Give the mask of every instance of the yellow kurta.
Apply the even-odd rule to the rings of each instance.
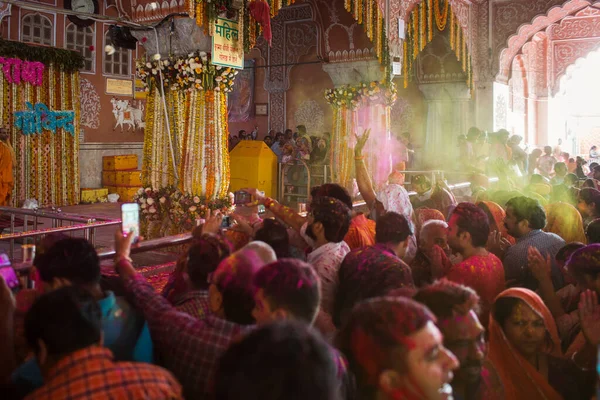
[[[13,170],[14,154],[11,147],[7,143],[0,141],[0,206],[4,206],[7,205],[14,185]]]

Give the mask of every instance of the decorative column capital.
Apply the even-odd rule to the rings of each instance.
[[[336,87],[347,85],[357,84],[363,82],[379,81],[385,79],[385,70],[376,59],[371,60],[363,60],[339,63],[328,63],[323,65],[323,70],[328,73]]]

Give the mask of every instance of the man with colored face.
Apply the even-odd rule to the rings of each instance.
[[[460,254],[464,261],[453,266],[446,274],[446,278],[451,281],[468,286],[474,289],[481,298],[482,320],[487,325],[488,313],[494,300],[505,288],[505,275],[502,263],[498,257],[487,251],[486,246],[490,231],[488,218],[484,211],[472,203],[460,203],[451,214],[448,223],[448,242],[453,251]]]
[[[448,243],[448,225],[445,221],[437,220],[431,220],[426,222],[422,226],[419,237],[419,249],[411,265],[414,282],[416,287],[420,287],[431,283],[436,279],[440,277],[451,268],[450,254],[450,249]]]
[[[435,317],[426,307],[412,300],[402,297],[381,297],[360,302],[352,311],[348,320],[337,337],[338,348],[346,355],[350,369],[354,375],[359,399],[397,400],[453,400],[451,382],[453,378],[453,372],[459,365],[455,356],[444,346],[441,332],[435,324]]]
[[[460,368],[456,371],[451,384],[453,388],[454,398],[458,400],[503,399],[504,395],[501,382],[494,368],[486,361],[487,347],[485,340],[485,330],[479,320],[477,314],[479,307],[479,296],[472,289],[446,280],[442,280],[420,290],[414,298],[416,300],[427,306],[437,317],[437,325],[444,337],[444,346],[450,350],[457,358],[460,363]]]

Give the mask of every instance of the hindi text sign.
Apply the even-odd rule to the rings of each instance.
[[[212,64],[234,68],[243,69],[244,59],[243,47],[237,22],[225,19],[218,18],[214,26],[214,31],[212,37]]]

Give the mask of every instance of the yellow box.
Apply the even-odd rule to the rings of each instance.
[[[121,202],[132,202],[134,197],[140,188],[141,187],[127,187],[121,186],[123,187],[117,187],[116,189],[116,193],[120,195],[119,200]]]
[[[104,202],[108,200],[107,198],[108,194],[108,189],[104,188],[99,188],[101,189],[96,189],[96,202]]]
[[[103,171],[112,171],[135,170],[138,168],[138,160],[137,155],[133,154],[128,155],[104,156],[103,159]]]
[[[127,186],[131,187],[133,186],[138,187],[142,187],[141,173],[140,169],[135,171],[116,171],[116,186]]]
[[[116,176],[117,172],[115,171],[102,171],[102,185],[105,186],[116,186]]]
[[[96,200],[96,193],[95,189],[84,188],[82,189],[81,190],[81,195],[80,202],[83,203],[94,203]]]
[[[230,153],[231,178],[229,191],[234,192],[243,188],[256,188],[264,192],[269,197],[276,196],[277,190],[277,157],[269,147],[262,141],[240,141]]]
[[[97,189],[93,189],[85,188],[81,190],[81,197],[80,202],[85,203],[95,203],[100,201],[106,198],[108,194],[108,190],[105,188]]]

